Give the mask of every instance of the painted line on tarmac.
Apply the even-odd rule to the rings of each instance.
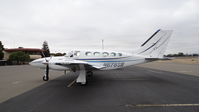
[[[150,70],[147,70],[147,71],[155,73],[162,74],[164,72],[160,71]]]
[[[70,83],[66,86],[68,87],[72,87],[72,86],[76,81],[76,79],[74,80]]]
[[[191,73],[193,71],[178,71],[176,72],[185,73]]]
[[[11,83],[15,85],[21,83],[21,81],[15,81]]]
[[[114,79],[109,79],[112,80],[125,81],[141,81],[150,80],[148,79],[138,79],[134,78],[136,79],[131,78],[127,79],[129,78],[112,78]]]
[[[197,106],[198,108],[199,104],[138,104],[134,105],[128,104],[124,106],[129,107],[190,107]]]

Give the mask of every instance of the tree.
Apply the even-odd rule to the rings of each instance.
[[[178,56],[184,56],[184,53],[180,52],[179,51]]]
[[[0,52],[0,59],[1,61],[4,57],[4,54],[1,50]]]
[[[3,49],[4,51],[4,45],[3,47],[1,40],[0,43],[0,60],[2,60],[4,56]]]
[[[30,60],[30,56],[29,55],[24,53],[25,52],[19,51],[17,52],[10,53],[12,54],[9,56],[9,61],[11,61],[17,64],[22,64],[20,63],[28,62]]]
[[[42,52],[42,57],[50,57],[50,52],[47,41],[44,41],[42,46],[43,54]]]
[[[199,54],[194,53],[193,56],[199,56]]]

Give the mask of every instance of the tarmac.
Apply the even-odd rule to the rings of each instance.
[[[44,71],[40,69],[32,67],[28,65],[14,66],[0,66],[0,112],[53,112],[57,111],[62,112],[130,112],[195,112],[199,111],[199,72],[197,69],[199,65],[195,65],[187,64],[185,65],[173,63],[154,62],[152,63],[144,64],[136,66],[132,66],[116,70],[104,71],[95,71],[93,76],[86,78],[88,82],[86,86],[81,86],[73,83],[77,76],[71,73],[66,74],[65,76],[63,72],[50,71],[50,81],[44,82],[42,78]],[[189,72],[182,72],[184,71],[191,71]]]

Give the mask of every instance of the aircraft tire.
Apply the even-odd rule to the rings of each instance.
[[[43,81],[48,81],[49,79],[49,77],[45,76],[43,76]]]
[[[87,74],[88,77],[92,77],[93,76],[93,72],[92,71],[88,71]]]

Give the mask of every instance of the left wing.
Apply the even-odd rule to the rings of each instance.
[[[75,60],[76,59],[73,60],[69,60],[62,62],[64,61],[57,62],[54,64],[58,65],[65,66],[72,69],[76,66],[83,65],[85,66],[85,69],[102,69],[106,67],[98,63],[89,63],[85,61]]]

